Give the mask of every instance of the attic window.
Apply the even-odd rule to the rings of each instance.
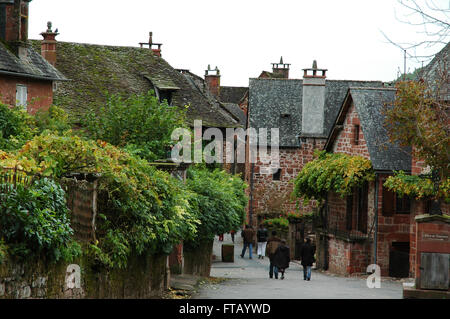
[[[155,92],[157,97],[158,98],[160,103],[163,103],[165,99],[166,100],[168,105],[172,105],[172,95],[173,91],[171,90],[167,90],[155,88]]]
[[[354,145],[358,145],[359,143],[359,139],[360,127],[359,125],[355,125],[354,128]]]

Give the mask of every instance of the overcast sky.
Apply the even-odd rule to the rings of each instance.
[[[302,68],[311,67],[313,60],[317,60],[319,68],[327,68],[329,79],[376,80],[389,81],[397,77],[399,70],[403,71],[403,51],[389,43],[382,35],[382,31],[395,41],[403,42],[423,40],[424,35],[416,28],[397,21],[407,13],[395,0],[270,0],[89,0],[35,0],[30,3],[30,16],[29,35],[30,39],[41,39],[40,33],[46,30],[46,22],[51,20],[60,33],[56,40],[63,41],[122,46],[139,46],[138,42],[147,42],[149,30],[153,32],[153,42],[163,43],[161,56],[175,68],[188,69],[202,77],[209,63],[213,68],[217,65],[221,72],[221,86],[248,86],[248,78],[256,77],[264,70],[271,71],[271,63],[279,61],[282,55],[285,63],[291,63],[290,78],[302,78]],[[434,0],[446,9],[450,9],[450,0]],[[408,60],[407,68],[411,71],[419,65]],[[444,46],[438,44],[427,53],[434,53]]]

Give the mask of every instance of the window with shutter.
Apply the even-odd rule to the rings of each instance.
[[[27,86],[23,85],[17,85],[16,88],[16,106],[21,106],[25,108],[26,110],[27,104]]]

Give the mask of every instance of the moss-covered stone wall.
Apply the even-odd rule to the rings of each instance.
[[[77,280],[71,280],[71,272],[68,272],[69,263],[46,264],[43,260],[28,260],[23,263],[6,257],[0,265],[0,299],[8,299],[49,298],[53,299],[66,298],[72,299],[85,298],[106,298],[110,299],[121,298],[156,298],[161,296],[167,284],[166,262],[167,256],[150,256],[134,257],[129,260],[129,265],[126,269],[110,270],[102,268],[96,268],[94,264],[87,259],[83,258],[73,263],[80,266],[80,286],[69,286]]]

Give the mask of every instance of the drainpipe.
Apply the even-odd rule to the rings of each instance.
[[[250,199],[249,216],[249,224],[252,225],[253,206],[253,186],[254,168],[254,163],[251,163],[250,181]]]
[[[378,188],[379,190],[378,181],[378,174],[379,173],[375,172],[375,217],[374,215],[375,220],[375,224],[374,241],[374,264],[377,264],[377,243],[378,225],[378,210],[379,212],[378,205]]]

